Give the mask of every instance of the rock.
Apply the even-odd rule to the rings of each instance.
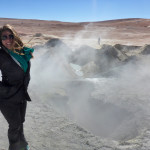
[[[36,37],[40,37],[44,35],[41,33],[37,33],[33,36]]]
[[[129,45],[127,45],[115,44],[114,47],[119,50],[126,53],[130,51],[133,51],[138,50],[142,47],[141,46]]]
[[[145,45],[145,46],[141,48],[141,54],[146,55],[150,54],[150,45]]]
[[[99,52],[101,53],[104,53],[102,54],[110,60],[114,60],[115,59],[121,61],[122,61],[128,58],[128,56],[123,52],[115,47],[116,46],[108,45],[105,44],[101,47],[100,52],[99,50],[98,53],[100,56]]]
[[[128,58],[128,56],[123,52],[117,49],[113,46],[104,44],[105,45],[102,45],[101,49],[95,49],[86,45],[80,47],[72,53],[71,57],[70,58],[70,62],[81,66],[85,77],[90,77],[95,76],[98,74],[109,72],[109,73],[106,74],[108,75],[112,74],[110,70],[115,67],[122,64],[122,62]]]
[[[45,46],[49,48],[52,47],[60,46],[61,45],[65,45],[61,40],[57,38],[55,38],[48,40],[45,44]]]
[[[110,75],[112,73],[110,73],[112,69],[113,71],[113,68],[117,67],[121,65],[122,65],[122,61],[128,58],[127,57],[127,56],[120,51],[113,47],[114,46],[108,45],[104,45],[100,48],[102,49],[97,50],[96,55],[95,63],[99,68],[99,73],[105,73],[109,72]]]
[[[54,53],[58,55],[62,55],[66,57],[68,57],[71,53],[72,52],[71,48],[66,45],[63,41],[57,38],[53,38],[53,39],[48,40],[44,45],[45,48],[49,50],[49,53],[52,53],[50,54]]]

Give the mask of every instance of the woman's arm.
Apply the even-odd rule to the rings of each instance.
[[[16,93],[18,93],[16,92],[20,89],[21,85],[22,84],[18,84],[14,86],[10,86],[3,84],[0,80],[0,100],[3,99],[7,99],[14,95]]]

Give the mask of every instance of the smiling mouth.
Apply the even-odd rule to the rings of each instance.
[[[6,43],[6,45],[10,45],[9,46],[13,44],[11,43]]]
[[[5,46],[9,49],[11,49],[12,45],[12,43],[6,43]]]

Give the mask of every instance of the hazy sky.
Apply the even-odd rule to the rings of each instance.
[[[99,21],[116,19],[129,18],[145,18],[150,19],[150,0],[3,0],[1,1],[0,16],[2,18],[9,18],[30,19],[50,20],[54,20],[70,22],[76,22],[95,21]]]

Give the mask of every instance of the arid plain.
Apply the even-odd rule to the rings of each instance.
[[[97,40],[100,36],[101,40],[101,43],[110,44],[118,44],[133,45],[142,46],[150,43],[150,19],[129,19],[111,20],[107,21],[91,22],[84,22],[74,23],[68,22],[52,21],[38,20],[16,19],[0,18],[0,26],[4,25],[5,24],[10,24],[14,26],[21,36],[27,43],[29,40],[32,45],[42,44],[51,38],[56,37],[66,41],[67,43],[72,41],[72,39],[79,38],[81,38],[83,44],[84,42],[90,44],[91,43],[93,45],[97,44]]]

